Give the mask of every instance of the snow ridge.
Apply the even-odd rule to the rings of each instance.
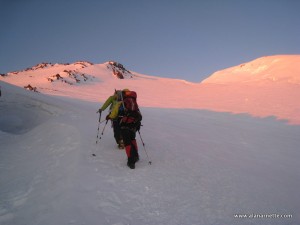
[[[256,59],[250,62],[241,64],[242,65],[232,67],[221,71],[216,72],[202,82],[203,83],[217,83],[221,84],[232,83],[257,83],[261,84],[273,82],[289,83],[294,84],[300,84],[300,55],[277,55],[275,56],[269,56]]]

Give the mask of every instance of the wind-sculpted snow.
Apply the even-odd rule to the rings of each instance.
[[[13,102],[5,103],[1,102],[1,112],[2,114],[0,120],[0,131],[16,134],[21,134],[27,132],[35,127],[41,123],[49,116],[47,112],[43,110],[37,105],[35,103],[31,104],[27,103],[23,104],[19,102]]]
[[[0,99],[0,108],[1,112],[0,123],[0,130],[4,132],[15,134],[22,134],[27,132],[31,130],[35,127],[45,122],[49,118],[58,114],[63,111],[52,105],[52,107],[43,101],[44,100],[39,100],[39,96],[25,97],[21,92],[17,91],[17,93],[10,91],[11,88],[16,89],[8,85],[2,84],[2,89],[3,87],[5,93],[3,95]]]

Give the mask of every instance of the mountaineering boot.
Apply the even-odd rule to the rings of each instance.
[[[128,158],[127,165],[130,169],[135,169],[135,165],[137,153],[135,149],[136,148],[132,148],[132,145],[128,145],[126,146],[125,147],[126,153]]]
[[[135,163],[134,158],[130,157],[128,159],[127,166],[131,169],[135,169]]]

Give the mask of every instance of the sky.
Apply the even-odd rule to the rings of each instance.
[[[30,67],[42,62],[61,63],[71,63],[77,61],[89,61],[93,63],[102,63],[112,60],[123,64],[125,68],[139,73],[163,77],[176,78],[194,82],[199,82],[219,70],[234,66],[265,56],[281,54],[300,54],[300,0],[294,0],[150,0],[55,0],[0,0],[0,73],[5,73]]]

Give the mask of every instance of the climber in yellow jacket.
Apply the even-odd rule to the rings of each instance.
[[[109,107],[110,105],[110,112],[107,116],[106,118],[107,120],[110,119],[112,120],[112,125],[114,133],[114,137],[119,148],[122,149],[124,148],[123,139],[121,133],[120,122],[121,118],[119,113],[119,109],[122,103],[121,95],[121,91],[117,91],[117,89],[114,94],[108,98],[102,106],[97,112],[101,113],[103,111]]]

